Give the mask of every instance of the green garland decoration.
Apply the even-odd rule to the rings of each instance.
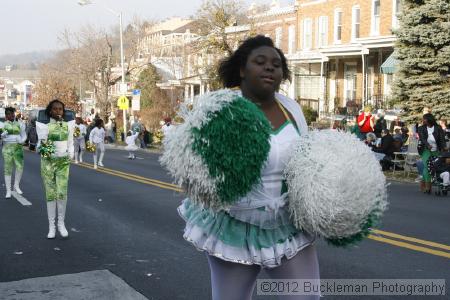
[[[242,97],[238,97],[220,111],[211,113],[209,122],[200,128],[193,128],[192,132],[194,140],[192,147],[194,152],[201,156],[207,165],[210,176],[217,179],[217,193],[222,204],[231,204],[247,194],[255,184],[259,183],[261,172],[270,150],[270,142],[271,126],[264,114],[257,106],[250,101]]]

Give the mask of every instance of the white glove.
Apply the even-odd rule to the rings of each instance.
[[[7,131],[3,131],[1,135],[1,138],[4,138],[8,136],[8,132]]]

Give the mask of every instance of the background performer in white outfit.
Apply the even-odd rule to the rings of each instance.
[[[135,159],[136,157],[134,152],[140,148],[136,145],[136,140],[140,133],[139,131],[134,133],[130,130],[127,134],[126,141],[127,146],[125,148],[129,153],[128,159]]]
[[[75,163],[82,162],[83,162],[83,155],[86,147],[85,142],[86,131],[86,127],[83,123],[83,121],[81,117],[77,117],[74,132],[74,147]]]
[[[103,121],[102,119],[96,119],[95,122],[95,126],[91,131],[89,137],[89,141],[94,144],[95,144],[96,148],[96,150],[93,157],[94,161],[94,168],[97,169],[97,165],[98,166],[104,167],[103,161],[105,150],[104,142],[105,140],[105,132],[104,128]],[[100,153],[99,157],[97,157],[98,152],[99,153]]]

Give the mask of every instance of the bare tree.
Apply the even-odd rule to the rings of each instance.
[[[119,34],[116,29],[110,32],[87,25],[77,32],[64,31],[60,36],[60,40],[67,49],[65,52],[66,56],[66,61],[65,72],[67,76],[81,80],[87,83],[89,87],[93,89],[94,95],[97,101],[97,105],[103,115],[107,117],[113,108],[116,99],[112,99],[110,93],[110,87],[122,80],[121,76],[121,72],[114,72],[114,66],[120,66],[120,47]],[[136,69],[142,68],[137,59],[139,55],[138,46],[139,40],[143,34],[143,23],[137,19],[127,26],[123,32],[124,42],[125,76],[129,75]],[[147,61],[142,63],[146,65]]]
[[[53,99],[57,98],[64,102],[67,108],[73,109],[75,111],[79,111],[80,108],[79,103],[79,98],[76,92],[76,88],[74,82],[65,76],[58,70],[52,66],[57,62],[53,61],[49,64],[44,64],[39,67],[40,79],[34,88],[34,96],[32,100],[32,104],[42,107],[44,107]],[[58,60],[62,57],[58,57],[54,60]]]
[[[254,20],[248,17],[248,12],[245,8],[244,3],[240,0],[205,0],[195,14],[195,19],[198,26],[198,31],[200,36],[199,40],[192,44],[191,52],[203,56],[202,64],[197,66],[197,72],[207,77],[212,89],[217,89],[221,87],[217,74],[217,69],[219,61],[225,57],[232,54],[241,42],[250,36],[255,35]],[[253,8],[253,12],[257,12],[261,11],[262,6],[257,6]],[[233,28],[237,30],[229,30]]]

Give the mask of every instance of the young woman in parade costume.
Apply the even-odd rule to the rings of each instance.
[[[86,132],[86,127],[83,123],[83,121],[81,117],[77,117],[76,119],[76,123],[74,129],[74,147],[75,163],[83,162],[83,155],[86,148],[85,140]]]
[[[105,139],[105,135],[104,124],[102,119],[97,118],[96,120],[95,118],[95,126],[91,131],[89,137],[89,141],[96,146],[96,149],[93,155],[94,163],[94,168],[97,169],[97,165],[102,167],[104,166],[103,161],[103,159],[105,151],[105,144],[104,146]],[[100,153],[100,154],[98,158],[97,154]]]
[[[134,159],[136,158],[135,153],[139,148],[136,144],[136,140],[140,133],[139,131],[138,131],[134,133],[130,130],[127,134],[126,140],[125,140],[127,145],[125,148],[125,150],[129,151],[129,155],[128,158],[130,159]]]
[[[258,36],[244,41],[234,54],[222,61],[219,70],[220,78],[227,89],[212,93],[194,108],[193,119],[184,123],[206,124],[214,113],[217,119],[228,118],[225,122],[216,121],[199,128],[189,129],[183,133],[183,124],[176,127],[164,141],[165,152],[160,161],[170,170],[174,170],[187,159],[199,172],[188,172],[189,181],[181,182],[191,196],[177,209],[186,223],[183,237],[199,250],[206,252],[211,272],[212,295],[214,300],[251,299],[258,275],[263,267],[270,277],[280,279],[306,279],[319,280],[319,266],[314,243],[316,236],[293,227],[286,204],[286,185],[283,179],[283,170],[290,156],[291,145],[307,131],[307,125],[300,106],[294,101],[277,93],[282,81],[288,79],[290,75],[284,54],[275,47],[271,39],[263,36]],[[225,185],[230,178],[224,173],[212,178],[215,169],[211,162],[206,168],[200,162],[209,160],[212,149],[238,149],[234,157],[221,156],[226,164],[239,168],[242,163],[247,165],[232,176],[237,184]],[[251,170],[255,171],[259,183],[244,193],[237,191],[244,185]],[[227,206],[206,195],[209,189],[214,190],[222,198],[230,199],[237,195],[237,200],[229,201]],[[196,135],[211,133],[210,138],[222,134],[230,138],[217,144]],[[194,150],[181,146],[181,139],[194,139]],[[203,190],[198,189],[193,185],[196,181],[212,185]],[[289,299],[319,299],[318,295],[293,297]],[[209,105],[216,113],[205,112],[202,117],[202,110]],[[254,129],[254,133],[244,138],[242,132]],[[237,114],[243,115],[238,125],[235,121]],[[229,113],[228,107],[243,107]],[[252,163],[261,166],[253,170]],[[265,140],[258,144],[253,141]]]
[[[55,238],[55,227],[56,209],[58,217],[57,225],[58,231],[63,238],[68,238],[68,233],[65,224],[65,218],[67,202],[67,197],[69,173],[70,161],[74,154],[73,139],[75,121],[64,121],[65,111],[64,103],[57,99],[50,101],[45,111],[49,120],[47,124],[36,121],[36,126],[38,137],[39,151],[41,154],[41,176],[43,180],[46,195],[47,205],[47,211],[49,223],[49,230],[47,238],[51,239]]]
[[[24,154],[22,144],[26,139],[25,124],[15,120],[15,110],[12,106],[5,109],[5,118],[7,120],[3,123],[0,122],[1,137],[3,141],[3,147],[2,151],[4,162],[4,172],[6,191],[5,198],[11,198],[11,180],[14,164],[15,166],[15,170],[14,191],[21,195],[22,193],[19,186],[23,172],[24,164]]]

